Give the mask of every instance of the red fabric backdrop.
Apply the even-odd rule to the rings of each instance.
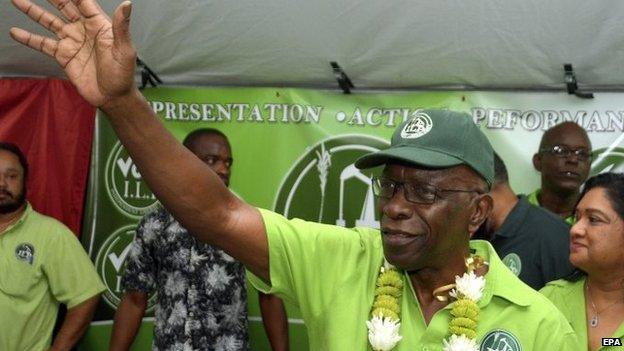
[[[80,231],[93,136],[95,109],[80,97],[72,85],[67,80],[53,79],[0,79],[0,140],[16,143],[26,155],[29,163],[28,199],[37,211],[56,218],[64,223],[78,236]]]

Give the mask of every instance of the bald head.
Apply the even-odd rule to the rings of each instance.
[[[588,136],[585,130],[575,122],[568,121],[557,125],[547,130],[542,137],[539,148],[540,150],[560,144],[562,138],[567,137],[568,139],[572,138],[576,140],[578,145],[586,148],[590,150],[591,148],[591,144]]]

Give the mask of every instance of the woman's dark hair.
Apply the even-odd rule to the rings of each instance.
[[[610,204],[614,210],[623,221],[624,219],[624,173],[603,173],[588,179],[579,198],[579,202],[589,191],[595,188],[600,188],[604,189]]]
[[[600,188],[604,189],[608,200],[611,206],[621,219],[624,220],[624,173],[613,173],[610,172],[597,175],[587,180],[576,204],[591,190],[595,188]],[[563,279],[570,281],[577,281],[586,276],[585,272],[577,268],[573,273]]]

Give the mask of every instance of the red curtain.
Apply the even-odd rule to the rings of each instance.
[[[79,96],[75,88],[67,80],[53,79],[0,79],[0,140],[16,143],[22,150],[28,159],[30,172],[27,185],[28,191],[27,198],[37,211],[56,218],[67,225],[73,232],[79,235],[92,145],[95,109]]]

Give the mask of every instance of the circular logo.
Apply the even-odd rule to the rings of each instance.
[[[157,199],[149,189],[143,180],[133,161],[121,144],[117,142],[108,157],[105,168],[105,184],[106,190],[115,207],[122,213],[132,218],[139,218],[157,207]]]
[[[127,225],[117,230],[109,236],[100,248],[96,256],[95,265],[98,272],[106,288],[102,295],[103,299],[108,305],[114,309],[118,307],[124,292],[122,282],[126,259],[130,252],[135,233],[136,225]],[[147,312],[151,312],[155,304],[156,293],[151,293],[148,297]]]
[[[374,196],[372,190],[371,177],[374,170],[358,170],[353,163],[360,157],[366,154],[377,151],[388,146],[388,142],[380,138],[363,135],[343,135],[328,138],[308,149],[291,168],[279,188],[274,210],[289,218],[299,218],[307,220],[349,227],[360,226],[379,228],[379,223],[376,214]]]
[[[596,150],[592,153],[592,157],[593,161],[592,163],[590,175],[593,176],[601,173],[610,172],[617,172],[619,173],[624,172],[624,148],[618,147],[611,148],[607,147]]]
[[[425,113],[417,110],[412,114],[412,118],[404,127],[401,132],[401,137],[405,139],[415,139],[420,137],[428,133],[432,128],[432,119]]]
[[[515,253],[510,253],[504,257],[502,261],[509,269],[513,273],[517,276],[521,273],[522,265],[522,263],[520,257]]]
[[[21,243],[16,247],[15,252],[16,258],[19,260],[26,262],[31,265],[33,264],[35,252],[33,245],[29,243]]]
[[[522,349],[521,345],[517,338],[512,334],[505,330],[499,329],[491,331],[487,334],[486,334],[481,343],[480,351],[521,351]]]

